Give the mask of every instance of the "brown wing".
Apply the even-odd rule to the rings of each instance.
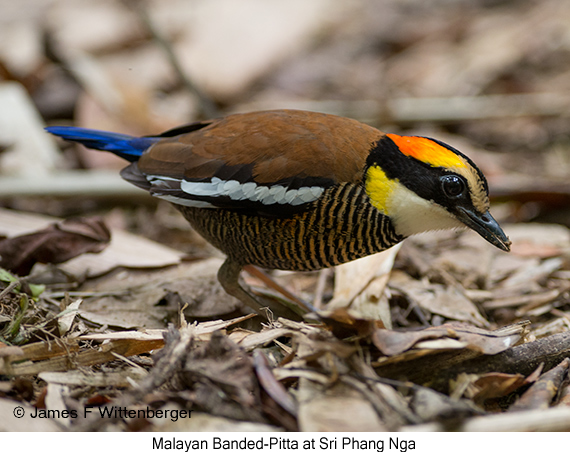
[[[260,203],[264,206],[289,204],[298,205],[317,199],[318,189],[344,182],[360,182],[370,147],[384,135],[378,130],[354,120],[320,113],[290,110],[277,110],[231,115],[218,120],[190,125],[168,132],[124,173],[124,177],[135,183],[145,177],[151,184],[150,191],[157,196],[178,197],[184,200],[194,199],[220,207],[251,207],[251,202]],[[277,197],[267,196],[267,190],[272,188]],[[265,193],[254,196],[252,190]],[[285,192],[276,187],[284,187]]]

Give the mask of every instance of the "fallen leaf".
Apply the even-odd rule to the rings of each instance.
[[[541,224],[533,223],[531,224],[509,225],[505,230],[512,242],[511,252],[519,256],[546,258],[559,256],[570,251],[570,230],[565,226],[553,224]]]
[[[382,320],[370,320],[365,318],[355,317],[355,310],[344,308],[339,308],[332,311],[320,311],[314,316],[330,327],[334,335],[338,338],[345,338],[354,336],[367,337],[371,334],[378,328],[386,328]],[[309,315],[308,319],[313,316]]]
[[[296,416],[297,412],[297,404],[291,395],[279,381],[275,377],[264,354],[259,350],[255,350],[253,356],[254,366],[260,385],[266,392],[277,404],[291,415]]]
[[[67,219],[60,223],[53,224],[40,231],[11,238],[0,241],[0,249],[1,263],[3,267],[20,275],[28,275],[36,262],[45,263],[62,263],[84,253],[99,253],[110,243],[110,232],[101,219],[97,218],[80,219]]]
[[[229,334],[229,338],[241,347],[247,351],[251,351],[257,348],[268,344],[281,337],[293,335],[292,331],[286,328],[272,327],[268,327],[259,332],[248,331],[236,328]]]
[[[470,417],[478,413],[478,409],[469,400],[457,400],[433,390],[429,388],[417,387],[411,402],[411,406],[416,414],[420,417],[423,422],[440,421],[451,421],[456,422],[462,418]]]
[[[204,344],[200,344],[190,352],[181,370],[179,383],[181,387],[192,392],[192,401],[204,411],[217,415],[221,415],[238,420],[258,422],[263,421],[263,417],[259,410],[259,403],[260,393],[252,362],[248,355],[235,344],[217,330],[212,336],[210,341]]]
[[[78,278],[105,274],[118,267],[137,268],[160,268],[174,265],[179,263],[183,253],[152,241],[118,229],[111,230],[112,239],[108,247],[98,254],[84,254],[76,257],[58,266]],[[50,227],[50,225],[60,219],[43,215],[18,212],[7,209],[0,209],[0,235],[11,236],[34,233],[37,229]]]
[[[58,326],[60,337],[64,336],[70,329],[77,314],[78,314],[78,310],[83,300],[79,299],[69,304],[65,310],[58,318]]]
[[[66,404],[66,399],[69,399],[70,390],[69,386],[55,383],[48,383],[47,388],[47,393],[45,399],[46,409],[49,410],[60,413],[70,408]],[[71,424],[71,417],[61,416],[57,416],[53,419],[61,425],[68,428]]]
[[[339,309],[346,309],[351,316],[356,318],[374,320],[381,320],[386,327],[391,328],[390,310],[388,300],[384,293],[396,257],[402,245],[397,245],[383,252],[362,258],[339,266],[335,268],[335,285],[333,298],[326,306],[327,311],[333,311]]]
[[[548,408],[564,386],[567,378],[568,368],[570,364],[570,359],[566,358],[558,364],[558,365],[542,375],[510,408],[510,412],[538,409],[544,409]]]
[[[4,80],[0,86],[0,127],[2,138],[2,143],[11,143],[9,149],[2,153],[0,161],[2,169],[2,175],[36,177],[47,173],[62,163],[62,155],[57,149],[53,141],[43,129],[42,121],[33,102],[23,86],[15,82],[9,82]]]
[[[112,341],[117,340],[159,341],[163,340],[164,334],[168,331],[165,329],[146,329],[142,331],[114,331],[99,333],[93,333],[81,335],[78,339],[83,340]],[[239,317],[228,320],[217,320],[192,324],[191,327],[196,340],[207,341],[215,331],[222,330],[255,316],[255,314],[249,314],[244,316]]]
[[[299,413],[298,418],[300,430],[314,432],[334,432],[343,431],[347,432],[384,431],[386,427],[374,409],[371,403],[360,393],[342,382],[338,382],[332,386],[328,384],[324,386],[320,384],[302,377],[299,386]]]
[[[141,381],[148,373],[141,368],[126,368],[124,369],[116,369],[112,371],[107,371],[99,373],[93,373],[77,370],[71,370],[64,372],[42,372],[38,374],[38,378],[42,379],[49,384],[53,384],[71,386],[106,387],[122,387],[127,388],[133,386],[133,381]],[[90,404],[93,405],[92,401]]]
[[[526,384],[528,384],[524,376],[520,374],[510,374],[498,372],[489,372],[489,373],[481,375],[470,384],[467,395],[476,403],[481,406],[489,399],[494,399],[506,396]]]
[[[394,288],[403,293],[414,303],[434,314],[437,314],[449,319],[470,322],[478,326],[488,326],[487,320],[483,318],[476,306],[466,297],[463,291],[455,287],[432,283],[423,280],[419,281],[402,272],[393,272],[389,284],[389,286]]]
[[[451,323],[440,326],[427,328],[420,331],[393,331],[379,328],[372,336],[373,343],[386,356],[396,355],[415,347],[445,350],[457,348],[468,348],[486,354],[494,355],[503,351],[517,343],[520,339],[524,331],[524,325],[513,325],[509,328],[505,327],[494,331],[490,331],[475,327],[469,324],[457,323]],[[452,340],[453,342],[448,341],[440,342],[438,347],[432,340],[440,340],[445,338]]]
[[[91,292],[90,302],[83,305],[81,311],[82,317],[98,324],[118,326],[122,328],[133,328],[137,327],[158,328],[164,326],[164,318],[168,311],[177,312],[184,304],[189,305],[184,312],[187,317],[193,319],[216,318],[238,311],[241,306],[239,301],[226,293],[217,280],[217,272],[222,262],[218,257],[194,262],[184,262],[178,265],[160,269],[142,271],[126,269],[112,272],[86,282],[83,286],[84,290]],[[164,302],[168,303],[165,309]]]

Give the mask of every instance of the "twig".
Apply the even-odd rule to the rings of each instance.
[[[509,411],[513,412],[518,411],[522,411],[532,409],[544,409],[548,408],[553,400],[559,392],[567,375],[570,359],[566,358],[559,365],[542,375],[536,383],[529,389],[510,407]]]
[[[546,372],[557,365],[566,358],[570,357],[570,332],[564,333],[556,334],[528,343],[508,349],[495,355],[483,355],[473,359],[463,361],[461,364],[444,369],[436,375],[430,375],[431,387],[435,389],[447,390],[448,383],[460,373],[472,373],[499,372],[528,375],[542,363]],[[416,366],[420,368],[419,363],[415,361]],[[419,382],[411,378],[413,382]]]

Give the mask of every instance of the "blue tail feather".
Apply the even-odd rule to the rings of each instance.
[[[146,149],[147,149],[159,139],[154,137],[134,137],[129,135],[111,132],[76,127],[52,126],[45,129],[47,131],[66,140],[80,143],[89,148],[111,152],[131,162],[137,161]]]

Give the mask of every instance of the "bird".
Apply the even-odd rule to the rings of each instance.
[[[65,126],[46,127],[47,132],[69,141],[80,143],[89,148],[111,152],[131,163],[119,173],[125,180],[159,198],[174,204],[195,230],[227,256],[218,273],[218,279],[224,290],[261,315],[268,316],[267,307],[278,314],[291,317],[291,309],[260,299],[240,283],[239,276],[244,266],[253,265],[267,269],[310,271],[335,266],[388,249],[410,236],[428,231],[468,227],[499,249],[509,252],[511,242],[489,211],[489,189],[485,176],[469,157],[442,141],[428,137],[387,133],[353,119],[324,113],[284,109],[231,114],[220,118],[196,122],[169,130],[159,135],[136,137],[119,133]]]

